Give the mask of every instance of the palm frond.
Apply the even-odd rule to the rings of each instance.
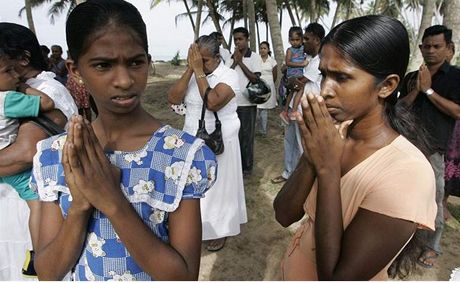
[[[18,12],[18,17],[22,17],[22,13],[26,10],[26,7],[25,6],[21,8]]]

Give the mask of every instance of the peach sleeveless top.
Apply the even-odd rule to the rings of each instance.
[[[342,212],[344,229],[350,224],[360,207],[381,214],[418,223],[420,228],[434,230],[434,222],[437,209],[435,201],[435,179],[433,171],[429,162],[420,151],[403,136],[399,136],[390,144],[380,149],[346,173],[341,179]],[[305,202],[304,207],[307,217],[294,235],[282,262],[282,272],[283,280],[318,280],[316,272],[315,241],[314,231],[317,190],[317,182],[315,182],[311,191]],[[387,270],[392,261],[387,266],[374,276],[371,280],[388,280]]]

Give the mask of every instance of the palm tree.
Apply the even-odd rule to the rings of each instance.
[[[254,0],[247,0],[248,16],[248,21],[250,36],[250,47],[255,53],[257,49],[256,42],[256,27],[255,29],[256,20],[255,7]]]
[[[277,14],[278,9],[277,5],[276,0],[266,0],[266,5],[267,17],[269,22],[272,41],[273,48],[278,66],[282,66],[285,57],[283,43],[281,34],[281,30],[278,18],[278,12]],[[279,79],[282,76],[278,76]]]
[[[329,0],[291,0],[293,5],[300,15],[300,19],[308,19],[312,22],[318,22],[321,17],[329,13]],[[299,21],[299,25],[302,26],[302,22]],[[342,2],[345,0],[339,0]]]
[[[30,0],[25,0],[25,8],[27,19],[28,25],[30,30],[34,33],[36,33],[33,19],[32,10],[32,6]],[[21,13],[20,14],[21,16]]]
[[[202,10],[203,4],[203,0],[198,0],[198,7],[196,19],[196,24],[197,24],[194,31],[194,39],[196,40],[199,36],[200,29],[201,23]]]
[[[46,3],[50,3],[53,2],[53,3],[48,12],[48,14],[50,18],[50,22],[54,25],[55,17],[61,15],[66,9],[67,11],[67,16],[76,5],[85,1],[86,0],[25,0],[25,2],[26,6],[22,8],[19,12],[19,17],[25,9],[27,13],[28,6],[31,9],[40,6]],[[30,17],[32,17],[31,11],[30,13]],[[31,23],[29,21],[29,28]],[[28,16],[28,21],[29,19],[29,14]]]
[[[218,9],[218,5],[219,5],[218,1],[206,0],[206,4],[208,8],[209,12],[208,16],[211,18],[217,32],[218,32],[222,34],[222,29],[220,24],[220,20],[224,18],[219,14]],[[229,48],[224,36],[224,42],[223,44],[224,48]]]
[[[331,26],[331,29],[335,26],[338,20],[339,10],[340,12],[341,5],[343,1],[338,0],[334,0],[337,2],[336,8],[333,19]]]
[[[195,24],[190,7],[187,1],[188,0],[182,0],[183,3],[186,9],[186,14],[189,18],[192,26],[193,31],[195,32],[196,29]],[[162,2],[162,0],[151,0],[150,10],[151,9],[152,9]],[[178,17],[176,15],[176,24],[177,22]],[[166,0],[169,2],[170,2],[170,0]]]
[[[294,17],[294,15],[291,6],[291,1],[287,0],[285,1],[284,2],[284,6],[288,12],[288,14],[290,18],[292,26],[296,26],[300,25],[300,20],[299,23],[297,23]]]
[[[414,44],[416,46],[421,43],[422,37],[425,29],[431,26],[432,21],[436,4],[436,0],[423,0],[423,9],[422,16],[420,24],[418,31],[418,35]],[[418,68],[422,61],[422,57],[420,51],[415,47],[413,50],[413,55],[410,61],[410,68],[413,69]]]

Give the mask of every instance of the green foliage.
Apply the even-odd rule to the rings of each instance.
[[[180,64],[180,54],[179,50],[178,50],[175,55],[172,59],[170,63],[174,66],[179,66]]]

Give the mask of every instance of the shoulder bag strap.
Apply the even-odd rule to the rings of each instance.
[[[32,118],[29,120],[39,127],[50,136],[60,134],[64,132],[64,129],[62,128],[46,116],[42,114],[38,114],[40,115]]]
[[[201,120],[204,120],[205,113],[207,106],[207,101],[208,95],[211,90],[211,87],[208,87],[205,91],[205,93],[203,99],[203,104],[201,116]],[[218,117],[217,112],[212,111],[216,120],[220,122],[219,118]]]
[[[209,86],[205,91],[203,99],[203,103],[201,115],[201,120],[204,121],[204,118],[207,106],[207,101],[208,93],[209,93],[211,89]]]

